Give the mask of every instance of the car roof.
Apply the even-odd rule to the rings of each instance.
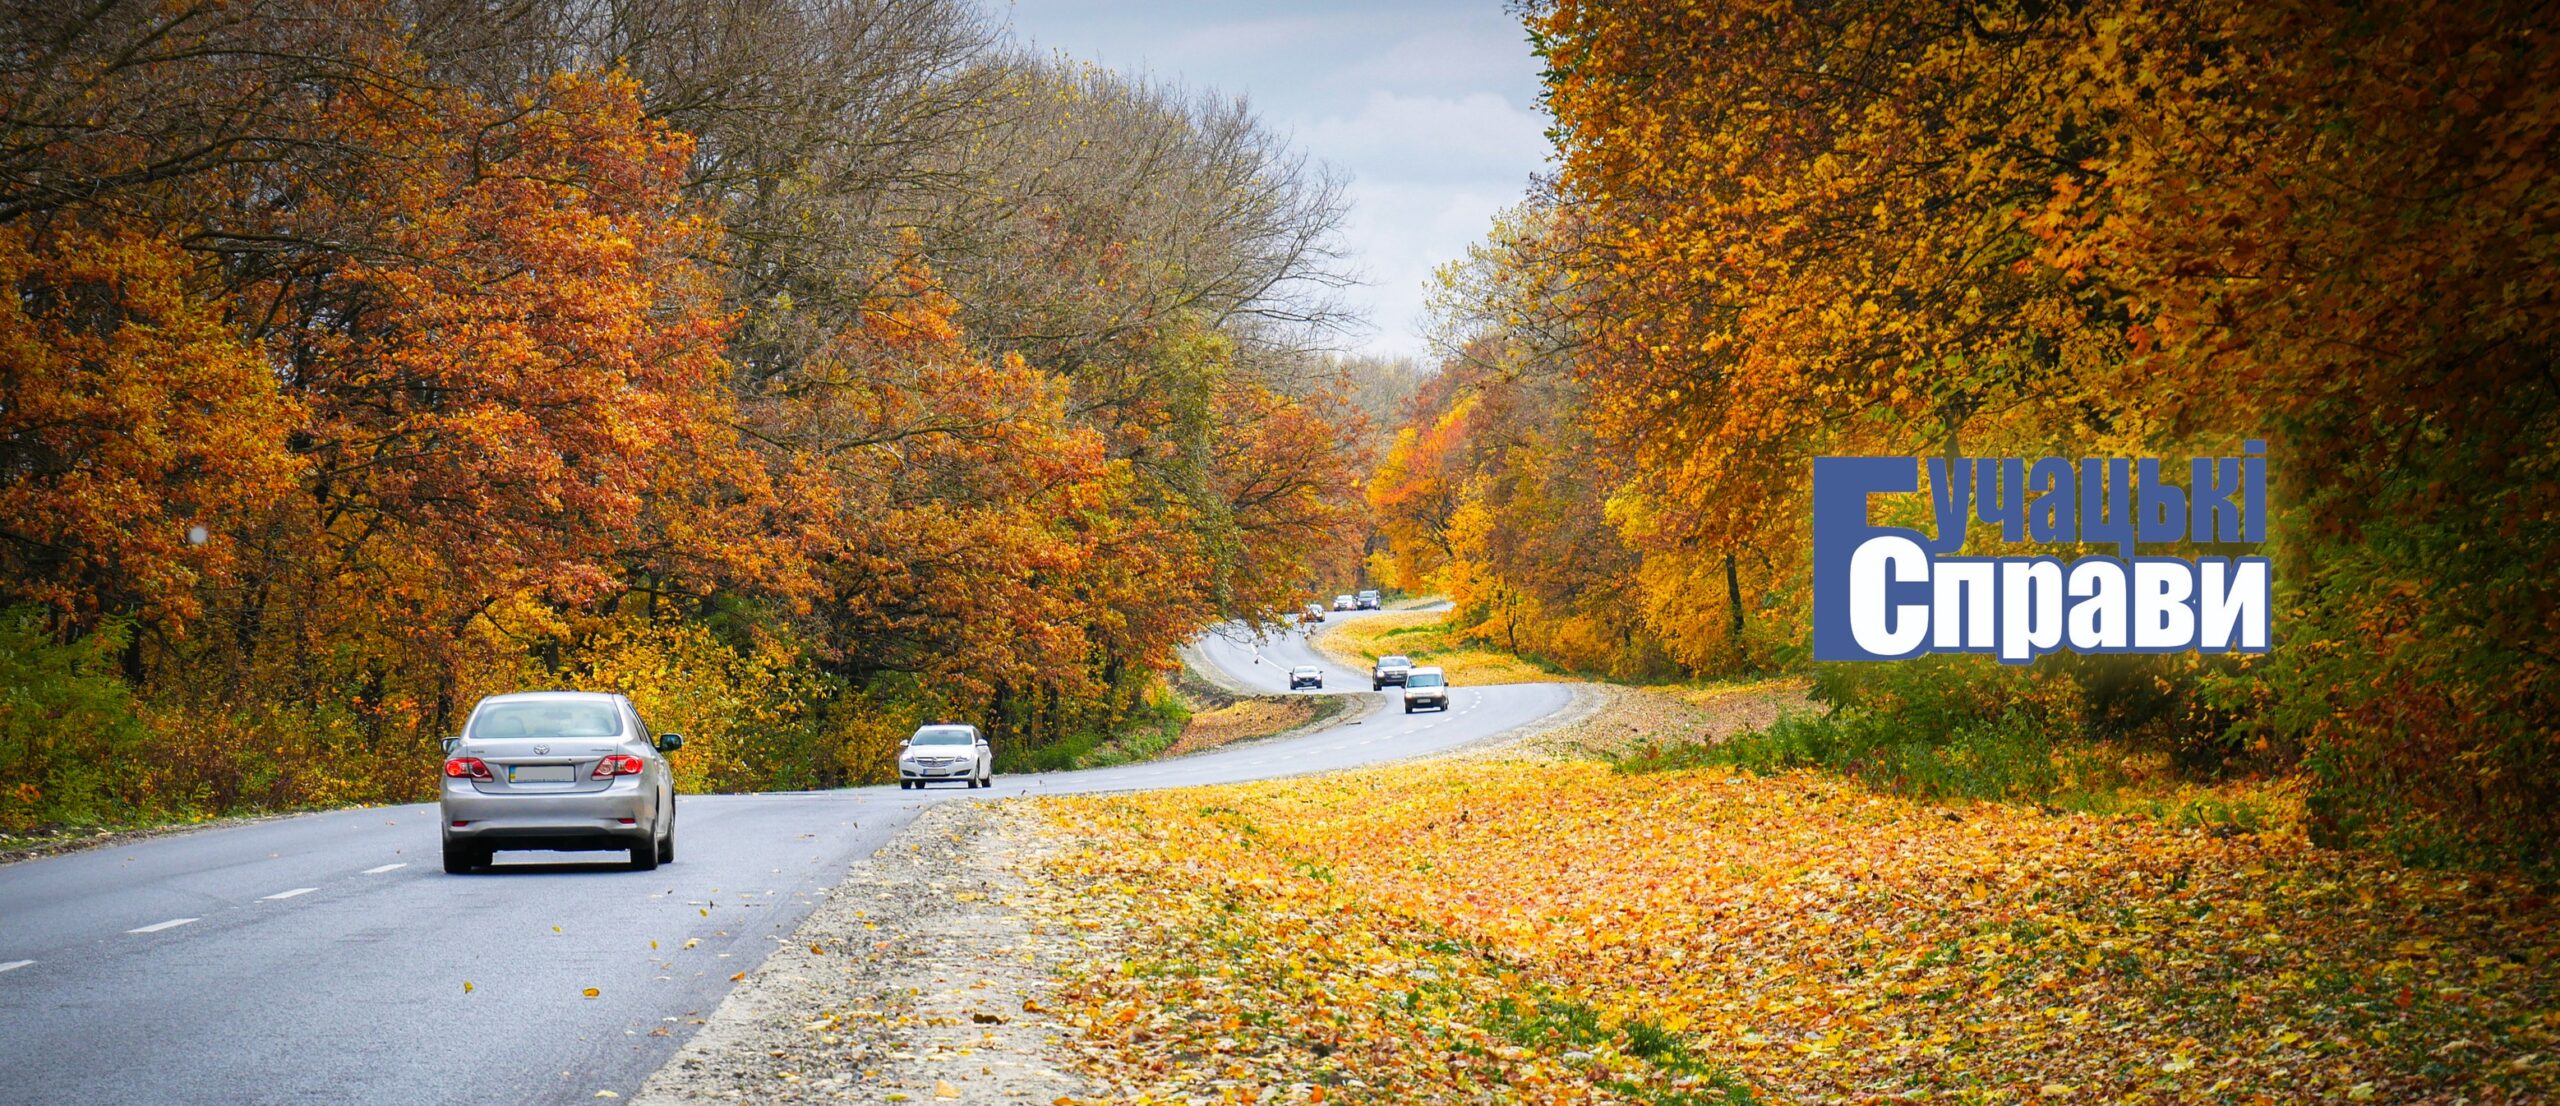
[[[1302,664],[1293,667],[1293,671],[1310,671],[1319,670],[1319,666],[1310,664]]]
[[[1426,666],[1416,667],[1411,670],[1411,674],[1417,675],[1426,674],[1443,674],[1442,667],[1436,666]]]
[[[506,693],[482,697],[481,703],[524,701],[596,700],[615,702],[622,698],[621,694],[607,692],[554,690],[539,690]]]

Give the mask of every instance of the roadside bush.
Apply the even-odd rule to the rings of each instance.
[[[2049,729],[2025,710],[2013,709],[1987,719],[1970,719],[1943,731],[1923,731],[1892,715],[1856,707],[1825,713],[1784,716],[1766,729],[1738,734],[1723,742],[1642,751],[1616,762],[1621,771],[1642,772],[1717,766],[1771,775],[1802,769],[1820,769],[1852,776],[1879,790],[1924,799],[2044,800],[2061,792],[2076,774],[2053,742]]]
[[[1030,748],[1017,743],[999,743],[996,748],[997,771],[1005,773],[1056,771],[1109,766],[1148,758],[1166,750],[1178,739],[1191,711],[1168,689],[1160,686],[1148,692],[1115,731],[1093,728],[1071,733],[1049,744]]]
[[[838,728],[822,706],[830,697],[831,681],[799,663],[797,651],[774,644],[737,646],[723,640],[703,623],[632,618],[591,637],[568,662],[581,687],[617,691],[629,696],[645,721],[661,732],[681,732],[686,744],[671,758],[681,790],[689,792],[814,788],[847,782],[848,764],[835,747]]]
[[[43,615],[31,607],[0,612],[0,830],[19,832],[56,823],[91,825],[127,820],[133,813],[131,769],[136,765],[144,734],[127,687],[113,672],[113,659],[130,630],[119,625],[103,628],[67,645],[55,642],[45,630]]]
[[[142,755],[128,767],[139,809],[160,816],[305,809],[334,806],[419,801],[433,797],[441,751],[433,739],[412,726],[386,723],[338,703],[254,703],[230,709],[175,700],[148,704],[140,712],[147,737]]]
[[[1897,664],[1820,666],[1811,695],[1833,707],[1828,713],[1787,715],[1763,729],[1739,733],[1721,743],[1645,748],[1615,761],[1627,773],[1721,767],[1769,775],[1807,769],[1844,774],[1880,791],[1917,798],[2031,802],[2103,814],[2139,813],[2177,824],[2211,824],[2253,829],[2279,819],[2276,799],[2253,790],[2209,789],[2189,781],[2220,775],[2232,761],[2232,729],[2214,701],[2222,665],[2175,657],[2050,657],[2032,666],[2003,666],[1986,658],[1941,656]]]

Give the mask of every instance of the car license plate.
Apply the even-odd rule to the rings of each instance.
[[[574,767],[566,765],[537,765],[533,766],[512,766],[509,770],[509,783],[566,783],[574,781]]]

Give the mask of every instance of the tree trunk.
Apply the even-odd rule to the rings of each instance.
[[[1729,551],[1724,556],[1724,569],[1727,588],[1730,618],[1730,634],[1738,659],[1742,650],[1742,636],[1745,623],[1741,590],[1739,586],[1737,564],[1735,554]]]

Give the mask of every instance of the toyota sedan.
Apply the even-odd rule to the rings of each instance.
[[[675,804],[672,772],[663,755],[682,745],[680,734],[652,736],[629,700],[618,694],[578,692],[528,692],[488,697],[476,704],[461,735],[447,739],[440,815],[445,870],[457,874],[486,869],[497,850],[628,850],[630,869],[647,871],[674,859]]]

